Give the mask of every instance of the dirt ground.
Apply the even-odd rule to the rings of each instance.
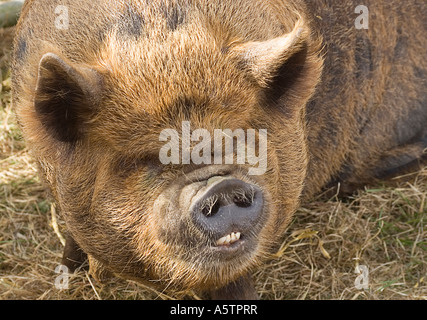
[[[409,181],[399,182],[392,186],[378,185],[367,187],[348,199],[328,198],[322,195],[305,205],[296,213],[294,221],[280,241],[282,246],[266,265],[256,271],[254,278],[262,299],[362,299],[427,299],[427,200],[427,168],[409,177]],[[10,102],[10,77],[8,66],[14,29],[0,29],[0,299],[165,299],[184,298],[176,293],[172,296],[162,292],[158,292],[132,281],[113,279],[103,283],[96,282],[87,272],[83,271],[69,277],[67,290],[64,276],[56,269],[60,264],[63,247],[64,223],[46,196],[15,121]],[[184,297],[199,298],[191,293]]]

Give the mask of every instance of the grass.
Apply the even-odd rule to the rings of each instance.
[[[427,199],[427,167],[405,182],[399,182],[394,186],[375,186],[360,191],[352,197],[344,200],[320,197],[305,205],[296,213],[294,221],[282,239],[281,249],[264,266],[257,270],[254,277],[262,299],[352,299],[360,300],[373,299],[427,299],[427,232],[426,227]],[[64,231],[64,224],[48,200],[38,178],[33,160],[29,155],[13,115],[10,103],[10,75],[7,67],[10,60],[10,49],[13,30],[0,28],[0,256],[0,299],[167,299],[180,298],[155,291],[135,282],[117,279],[100,284],[83,271],[69,277],[68,289],[58,290],[54,284],[60,273],[55,273],[55,268],[60,264],[63,247],[60,236]],[[369,288],[359,291],[355,286],[355,281],[359,274],[355,273],[357,265],[366,265],[369,271]]]

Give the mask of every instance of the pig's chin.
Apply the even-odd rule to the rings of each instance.
[[[193,248],[186,248],[175,251],[175,255],[168,259],[168,263],[163,263],[160,269],[156,271],[160,281],[167,279],[167,286],[170,288],[177,288],[180,290],[204,290],[208,289],[219,288],[227,284],[248,273],[262,263],[265,255],[261,245],[255,237],[248,236],[229,244],[217,245],[206,244]]]

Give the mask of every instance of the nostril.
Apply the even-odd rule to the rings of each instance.
[[[237,206],[241,208],[246,208],[251,206],[252,204],[252,200],[245,197],[237,196],[235,196],[233,200],[234,204]]]
[[[237,189],[233,190],[228,193],[222,193],[216,194],[209,197],[204,200],[199,207],[202,214],[207,217],[211,217],[218,213],[222,206],[226,206],[232,204],[240,208],[248,208],[252,206],[254,201],[255,191],[252,187],[249,189]]]
[[[241,208],[246,208],[250,207],[253,203],[254,197],[255,192],[253,188],[252,188],[248,190],[238,190],[234,196],[233,201],[235,205]]]
[[[216,197],[213,197],[209,198],[202,204],[201,211],[204,216],[209,217],[215,215],[219,210],[221,206],[220,203],[219,199]]]

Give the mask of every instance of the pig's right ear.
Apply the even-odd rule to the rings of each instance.
[[[282,36],[263,41],[254,41],[236,45],[231,50],[235,57],[237,57],[238,63],[267,94],[267,96],[276,102],[283,101],[281,104],[304,105],[314,91],[315,87],[319,80],[323,64],[323,60],[320,56],[320,39],[312,39],[308,28],[301,18],[295,25],[292,31]]]
[[[36,113],[46,131],[55,139],[59,141],[73,143],[82,138],[86,130],[86,124],[94,112],[94,108],[98,102],[100,96],[101,84],[101,77],[99,73],[92,69],[84,67],[74,67],[70,62],[66,62],[58,56],[52,53],[47,53],[41,59],[39,64],[38,77],[35,92],[34,105]]]

